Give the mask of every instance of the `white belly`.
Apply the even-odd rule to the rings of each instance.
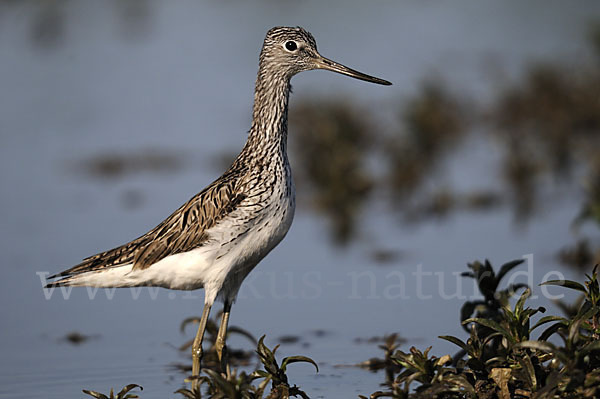
[[[243,281],[248,274],[286,235],[292,223],[295,210],[295,202],[293,196],[280,204],[270,206],[272,211],[267,209],[243,235],[224,244],[217,253],[211,268],[214,273],[208,273],[213,277],[213,281],[205,281],[204,286],[207,298],[214,297],[218,294],[225,299],[234,300]],[[219,223],[219,227],[227,237],[237,227]]]
[[[69,285],[76,286],[120,287],[147,286],[157,286],[171,289],[186,290],[205,289],[205,302],[212,304],[218,295],[230,301],[234,300],[244,279],[257,264],[284,238],[290,227],[294,216],[295,208],[294,189],[292,185],[291,196],[272,195],[273,200],[256,208],[252,216],[248,218],[248,207],[241,206],[228,215],[206,232],[209,238],[202,246],[188,252],[171,255],[143,270],[132,270],[131,264],[81,274],[73,277]]]

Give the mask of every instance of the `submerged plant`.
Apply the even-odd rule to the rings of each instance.
[[[231,399],[280,399],[287,399],[292,396],[299,396],[305,399],[310,397],[296,385],[290,386],[286,372],[289,364],[300,362],[305,362],[313,364],[318,372],[318,365],[310,358],[303,356],[292,356],[283,358],[280,366],[274,354],[280,346],[278,344],[272,351],[264,343],[264,334],[258,341],[256,352],[264,369],[248,373],[236,370],[224,372],[220,372],[210,369],[201,369],[206,375],[199,377],[200,382],[198,390],[180,389],[175,391],[188,399],[202,399],[201,387],[206,386],[206,393],[209,398],[216,399],[226,398]],[[268,395],[264,397],[269,381],[273,384]],[[253,385],[254,381],[262,379],[258,385]]]
[[[130,384],[125,386],[122,390],[118,392],[115,397],[112,387],[108,396],[104,394],[100,393],[96,391],[86,390],[82,390],[82,392],[97,399],[132,399],[139,398],[138,394],[128,393],[132,390],[136,388],[143,390],[142,386],[135,384]]]
[[[393,356],[396,351],[405,340],[395,333],[394,334],[386,335],[382,338],[383,343],[377,346],[384,351],[384,355],[383,359],[375,357],[359,364],[358,365],[359,367],[366,368],[372,371],[376,371],[384,369],[386,374],[386,382],[389,382],[393,380],[395,374],[399,372],[401,366],[395,361]]]
[[[358,217],[367,200],[375,182],[367,166],[369,150],[374,140],[371,133],[377,130],[363,112],[358,112],[355,107],[343,101],[302,102],[293,114],[291,122],[294,126],[297,152],[304,169],[299,172],[300,184],[306,184],[310,190],[311,202],[315,209],[326,217],[330,224],[331,237],[336,244],[343,245],[347,244],[354,238],[358,224]]]
[[[439,336],[461,348],[450,367],[451,357],[446,355],[439,358],[429,355],[430,348],[422,352],[413,347],[408,354],[398,349],[390,358],[401,367],[391,382],[386,376],[387,391],[379,391],[372,394],[370,398],[389,397],[401,399],[442,398],[512,399],[517,398],[553,399],[572,398],[583,399],[600,397],[600,289],[598,281],[598,265],[583,284],[568,280],[554,280],[541,283],[545,285],[558,285],[581,292],[584,298],[573,306],[563,306],[567,311],[567,317],[550,315],[542,317],[534,323],[532,319],[539,313],[546,311],[543,307],[531,308],[525,305],[532,291],[527,287],[512,307],[508,300],[515,290],[497,290],[502,277],[521,262],[513,261],[504,265],[496,275],[489,262],[468,265],[473,270],[465,275],[476,278],[484,300],[466,306],[469,312],[461,311],[461,323],[469,332],[469,338],[465,341],[453,336]],[[546,327],[535,340],[532,335],[542,326]],[[554,336],[560,340],[561,344],[555,343]]]
[[[271,351],[264,343],[264,334],[259,340],[257,348],[257,353],[265,370],[256,370],[253,375],[264,378],[263,384],[272,381],[272,390],[268,398],[288,398],[291,396],[300,396],[305,399],[309,397],[295,385],[291,387],[288,382],[288,378],[286,374],[287,366],[292,363],[303,362],[309,363],[315,366],[318,373],[318,366],[314,360],[305,356],[291,356],[283,359],[280,367],[275,357],[275,353],[279,347],[279,344]]]
[[[200,383],[198,390],[180,389],[175,392],[180,394],[188,399],[201,399],[202,395],[200,390],[203,385],[207,385],[207,395],[212,399],[257,399],[263,397],[264,387],[262,384],[258,387],[253,386],[252,382],[259,377],[247,373],[242,371],[238,374],[237,369],[230,373],[220,373],[210,369],[202,369],[206,376],[199,377]]]
[[[507,306],[510,298],[514,295],[516,291],[523,288],[527,288],[527,285],[522,283],[512,284],[504,289],[499,290],[501,280],[513,269],[525,261],[521,259],[511,261],[502,265],[497,274],[488,260],[486,260],[482,263],[478,261],[468,264],[471,271],[462,273],[461,276],[476,279],[478,289],[483,297],[483,300],[468,301],[464,304],[461,310],[461,322],[463,322],[472,316],[494,320],[502,317],[501,309]],[[468,328],[463,324],[463,325],[468,332]]]
[[[218,329],[218,325],[217,321],[220,315],[218,314],[207,321],[205,342],[210,344],[203,357],[203,366],[216,371],[220,371],[220,364],[216,350],[216,344]],[[250,361],[253,356],[253,352],[246,350],[232,348],[228,348],[227,353],[229,364],[231,366],[246,366],[250,364]],[[248,339],[255,346],[257,342],[251,333],[237,326],[229,326],[227,332],[227,336],[234,334],[240,335]],[[200,317],[188,317],[180,323],[180,330],[183,334],[187,326],[193,323],[199,323]],[[193,339],[187,341],[177,349],[181,352],[189,355]],[[192,369],[191,364],[176,364],[175,367],[181,371],[188,372]]]

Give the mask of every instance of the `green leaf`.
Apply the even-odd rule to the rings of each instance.
[[[482,305],[483,305],[487,304],[483,301],[466,301],[461,308],[460,314],[460,318],[461,322],[471,317],[475,311],[476,307]],[[463,329],[464,327],[465,331],[469,332],[468,328],[463,324]]]
[[[264,344],[264,340],[266,336],[267,335],[264,335],[260,337],[260,338],[257,345],[257,353],[262,357],[268,358],[268,357],[272,356],[272,353],[268,347]]]
[[[468,353],[469,351],[469,347],[468,345],[458,338],[453,336],[441,336],[437,337],[440,338],[450,342],[458,346]]]
[[[235,385],[228,381],[224,376],[217,372],[213,370],[209,369],[203,369],[201,370],[210,377],[211,385],[213,385],[227,397],[235,397]]]
[[[480,291],[483,296],[487,299],[493,298],[495,291],[497,287],[497,282],[495,274],[493,269],[491,265],[486,258],[484,265],[478,264],[480,265],[474,264],[477,277],[478,286]]]
[[[539,319],[537,323],[531,328],[530,327],[530,332],[534,330],[538,327],[544,324],[554,321],[559,321],[563,323],[566,325],[568,324],[569,320],[563,317],[549,315],[551,316],[546,316]]]
[[[256,378],[267,378],[271,375],[269,373],[263,370],[255,370],[252,374],[253,377],[256,376]]]
[[[600,341],[596,340],[597,341],[593,341],[587,344],[581,348],[581,351],[585,353],[593,351],[600,351]]]
[[[507,360],[506,357],[502,356],[498,356],[486,360],[484,364],[485,365],[489,366],[498,365],[498,367],[500,367],[504,364],[505,364]]]
[[[549,353],[554,353],[557,349],[552,343],[539,341],[524,341],[515,345],[515,347],[520,348],[525,348],[534,349]]]
[[[531,317],[539,312],[544,313],[547,311],[544,307],[540,307],[536,308],[527,308],[521,312],[521,319],[528,322]]]
[[[537,389],[537,379],[535,374],[535,370],[530,358],[527,354],[523,354],[523,355],[519,360],[520,365],[521,365],[526,373],[526,376],[531,390],[534,391]]]
[[[261,361],[267,370],[276,372],[279,367],[278,366],[274,354],[264,343],[264,339],[267,335],[263,335],[259,340],[257,347],[257,352],[259,356]]]
[[[507,291],[512,294],[511,295],[511,296],[515,294],[518,290],[523,289],[529,289],[530,287],[525,283],[515,283],[508,286],[505,291]]]
[[[143,387],[139,385],[135,384],[130,384],[126,386],[117,394],[117,398],[122,398],[126,394],[133,389],[138,388],[140,388],[141,391],[143,391]],[[138,395],[134,396],[137,397],[137,396]]]
[[[591,307],[583,313],[575,316],[574,320],[580,320],[585,321],[590,319],[594,316],[599,312],[600,312],[600,307],[598,306],[594,306],[592,307]]]
[[[505,275],[511,270],[525,261],[525,259],[517,259],[519,260],[514,260],[506,263],[502,265],[496,277],[497,285]]]
[[[392,397],[395,395],[391,392],[376,391],[370,395],[370,399],[375,399],[385,397]],[[358,396],[361,397],[361,396],[366,399],[364,396],[360,395]]]
[[[235,333],[244,336],[254,344],[258,343],[257,342],[256,339],[252,334],[247,331],[243,329],[238,327],[233,326],[228,328],[227,334],[229,335]]]
[[[579,332],[580,326],[584,320],[585,319],[578,319],[573,322],[569,328],[568,340],[569,342],[573,342],[575,338],[575,337],[579,335]]]
[[[510,332],[503,327],[498,323],[492,320],[480,318],[471,318],[466,320],[462,323],[463,325],[472,322],[474,322],[499,332],[508,340],[512,343],[516,343],[516,341]]]
[[[266,388],[268,384],[271,380],[271,376],[269,375],[268,377],[264,378],[264,380],[260,382],[260,383],[257,388],[255,394],[256,392],[256,398],[258,399],[262,399],[264,395],[263,395]]]
[[[486,345],[493,339],[497,337],[501,337],[500,338],[504,335],[503,334],[499,332],[496,332],[489,335],[484,339],[482,344],[485,345]]]
[[[317,363],[312,359],[308,357],[299,355],[297,356],[292,356],[284,358],[282,362],[281,368],[284,372],[285,371],[288,364],[300,362],[305,362],[310,363],[315,366],[317,372],[318,374],[319,370]]]
[[[527,288],[522,294],[519,299],[515,305],[514,309],[514,313],[517,318],[519,318],[523,310],[523,307],[526,300],[531,294],[531,292],[530,288]]]
[[[196,399],[196,397],[193,392],[187,389],[181,388],[174,392],[174,393],[178,393],[185,397],[189,399]]]
[[[545,285],[551,285],[560,286],[580,291],[584,293],[587,293],[585,287],[581,284],[574,281],[568,280],[550,280],[540,284],[540,286]]]
[[[551,336],[557,332],[560,328],[566,328],[568,324],[563,324],[563,322],[558,322],[549,327],[545,330],[544,330],[537,340],[541,341],[545,341]]]
[[[565,365],[569,363],[571,359],[562,351],[550,342],[540,341],[525,341],[516,345],[516,347],[519,347],[533,349],[552,354]]]
[[[180,332],[183,333],[185,332],[185,329],[188,324],[193,323],[198,323],[200,322],[200,318],[198,317],[188,317],[181,322],[180,327]]]
[[[413,357],[413,356],[405,353],[399,350],[393,355],[393,360],[401,365],[405,368],[412,370],[418,370],[419,366],[414,362]]]
[[[471,395],[475,395],[476,393],[475,389],[474,388],[468,381],[464,376],[460,375],[448,374],[450,375],[445,376],[444,379],[449,382],[456,386],[461,387]]]
[[[101,393],[95,391],[87,390],[82,390],[82,392],[95,398],[100,399],[109,399],[107,396]]]

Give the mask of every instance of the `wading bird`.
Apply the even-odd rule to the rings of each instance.
[[[216,344],[217,353],[222,365],[227,327],[231,306],[245,277],[285,236],[292,222],[295,208],[295,191],[287,154],[287,121],[290,80],[295,74],[309,70],[324,69],[369,82],[386,85],[391,82],[361,73],[321,56],[312,35],[301,27],[275,27],[267,32],[259,59],[259,67],[255,89],[252,122],[246,144],[233,163],[225,173],[149,232],[126,244],[87,258],[82,263],[48,278],[58,280],[48,283],[47,287],[71,286],[118,287],[155,286],[179,290],[205,289],[204,308],[192,348],[193,364],[192,376],[199,376],[202,354],[202,342],[211,307],[217,298],[223,300],[224,306]]]

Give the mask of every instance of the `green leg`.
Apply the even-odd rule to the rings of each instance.
[[[203,354],[202,347],[202,343],[209,315],[211,309],[211,305],[205,304],[199,325],[197,334],[193,342],[192,349],[192,357],[193,361],[192,368],[192,376],[195,377],[199,376],[200,372],[201,362]],[[192,382],[192,390],[196,391],[199,387],[198,379],[194,379]]]
[[[227,354],[226,341],[227,330],[229,318],[231,307],[231,303],[227,301],[224,304],[224,305],[222,318],[217,337],[216,344],[216,350],[221,367],[222,372],[226,372],[226,358]]]

